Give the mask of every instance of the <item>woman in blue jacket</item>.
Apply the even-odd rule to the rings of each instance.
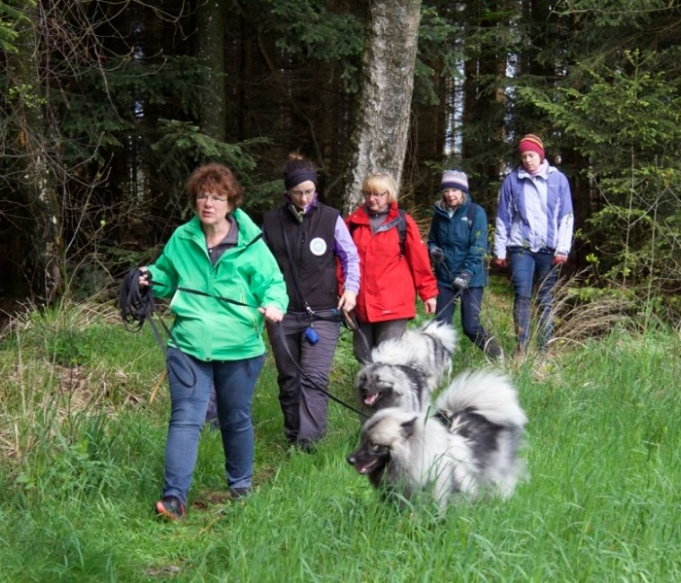
[[[434,262],[438,288],[436,320],[450,323],[454,314],[455,296],[460,293],[462,326],[465,335],[491,358],[503,359],[503,353],[495,338],[489,335],[480,323],[480,313],[486,277],[484,260],[487,249],[487,218],[484,209],[470,200],[467,175],[460,171],[445,170],[441,182],[441,199],[435,203],[428,241],[430,255]]]

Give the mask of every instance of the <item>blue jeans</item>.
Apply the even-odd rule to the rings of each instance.
[[[225,457],[225,465],[228,487],[233,488],[250,488],[253,470],[254,436],[251,414],[251,405],[254,389],[265,359],[264,355],[243,360],[206,362],[198,360],[173,348],[169,348],[167,354],[167,364],[171,401],[171,414],[166,445],[163,496],[175,496],[185,504],[197,458],[199,439],[204,423],[212,386],[216,389],[218,415]]]
[[[483,351],[489,351],[492,340],[480,322],[480,314],[484,287],[473,287],[462,290],[458,300],[453,301],[459,289],[453,289],[449,286],[438,283],[438,291],[435,320],[451,324],[457,302],[461,303],[461,319],[464,335]],[[496,342],[494,342],[492,352],[499,350]]]
[[[559,266],[553,266],[553,251],[532,252],[528,250],[519,248],[510,248],[510,255],[511,276],[515,291],[513,315],[518,349],[525,350],[529,342],[530,330],[530,307],[534,282],[538,284],[537,299],[539,320],[537,329],[539,350],[546,351],[553,332],[553,291],[558,280]]]

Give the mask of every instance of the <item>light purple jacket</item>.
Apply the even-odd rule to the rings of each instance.
[[[500,191],[495,225],[494,254],[498,259],[506,259],[507,247],[522,247],[534,252],[541,250],[551,251],[555,255],[569,255],[572,242],[574,219],[570,188],[566,176],[556,168],[545,162],[539,174],[532,176],[521,166],[506,177]]]

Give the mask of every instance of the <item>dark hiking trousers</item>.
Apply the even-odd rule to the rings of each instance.
[[[495,338],[489,335],[480,322],[480,313],[482,304],[483,292],[483,287],[473,287],[462,290],[458,300],[452,302],[459,291],[449,286],[438,283],[438,291],[435,320],[451,324],[457,302],[461,303],[461,319],[464,335],[491,358],[499,358],[502,353],[501,349]]]
[[[321,320],[311,320],[307,314],[301,313],[292,314],[288,313],[280,324],[267,324],[268,335],[278,373],[279,399],[284,418],[284,433],[289,442],[308,447],[326,435],[328,399],[319,389],[328,390],[329,375],[340,333],[340,323],[335,321]],[[314,329],[319,340],[313,345],[304,333],[311,325]]]
[[[381,343],[387,340],[398,339],[403,335],[407,327],[408,319],[397,319],[374,323],[367,323],[357,320],[359,328],[354,331],[353,340],[353,348],[355,357],[358,362],[363,363],[371,362],[371,351]]]

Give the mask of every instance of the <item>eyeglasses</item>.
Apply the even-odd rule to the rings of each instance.
[[[227,198],[211,195],[201,194],[196,197],[197,202],[205,203],[209,200],[214,204],[221,204],[227,202]]]
[[[289,195],[297,198],[301,198],[306,197],[310,198],[316,193],[315,189],[311,189],[303,191],[295,190],[291,190],[289,191]]]
[[[389,195],[389,191],[386,191],[382,193],[368,192],[363,192],[364,197],[368,199],[372,198],[381,198],[386,197]]]

